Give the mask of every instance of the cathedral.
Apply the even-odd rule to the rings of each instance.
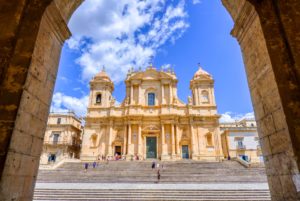
[[[177,90],[178,79],[172,70],[157,70],[152,64],[144,70],[129,70],[125,81],[126,87],[126,95],[122,103],[117,104],[113,96],[114,84],[104,69],[95,76],[90,82],[90,92],[87,115],[82,144],[81,157],[82,161],[93,161],[101,158],[112,159],[117,156],[122,159],[131,160],[157,159],[164,160],[178,160],[187,159],[207,161],[217,161],[221,159],[222,155],[219,122],[220,115],[217,114],[217,110],[214,93],[214,81],[211,75],[200,67],[191,80],[190,85],[191,95],[188,99],[188,104],[178,99]]]

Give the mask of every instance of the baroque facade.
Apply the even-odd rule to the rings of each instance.
[[[178,81],[174,72],[170,70],[165,71],[157,69],[151,65],[144,71],[141,70],[137,71],[130,70],[125,81],[126,87],[126,96],[124,100],[121,104],[117,105],[112,95],[114,88],[114,84],[104,70],[96,75],[90,82],[90,95],[82,146],[81,159],[85,161],[95,160],[104,156],[108,158],[118,155],[129,160],[134,158],[145,159],[178,160],[184,158],[198,160],[218,160],[222,158],[221,143],[219,127],[219,116],[217,113],[214,92],[214,81],[211,75],[205,71],[200,67],[190,82],[190,88],[193,96],[188,98],[188,105],[180,100],[177,95],[177,85]]]
[[[257,130],[257,126],[256,122],[254,118],[245,118],[233,123],[221,123],[220,126],[221,134],[222,148],[225,158],[236,158],[238,157],[250,163],[256,163],[263,162],[263,158]]]
[[[81,121],[72,111],[67,113],[50,113],[48,119],[47,126],[44,139],[43,149],[40,160],[40,164],[52,164],[60,161],[64,159],[76,158],[79,159],[80,155],[80,151],[82,136],[82,128]]]

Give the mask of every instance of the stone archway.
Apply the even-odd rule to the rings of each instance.
[[[37,173],[45,128],[62,46],[64,41],[71,35],[66,25],[71,15],[83,0],[12,0],[8,1],[2,0],[0,4],[0,131],[0,171],[1,175],[0,192],[0,200],[31,200]],[[300,2],[293,0],[280,1],[276,0],[221,0],[231,15],[235,23],[232,34],[239,41],[243,55],[253,104],[258,125],[263,154],[265,158],[269,185],[273,200],[299,200],[300,182],[299,168],[300,146],[300,92],[299,88],[300,62]]]

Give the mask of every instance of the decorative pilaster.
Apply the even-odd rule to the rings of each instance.
[[[192,159],[197,159],[196,155],[195,146],[194,130],[193,126],[193,122],[191,121],[190,121],[190,128],[191,142],[191,151]]]
[[[128,141],[127,150],[128,148],[127,155],[127,160],[130,160],[131,159],[131,155],[133,155],[132,148],[132,138],[131,140],[132,134],[132,130],[131,126],[133,125],[129,124],[128,127]]]
[[[138,156],[141,157],[143,156],[142,141],[141,126],[141,124],[139,124],[138,127]]]
[[[175,137],[174,126],[176,125],[172,124],[171,125],[171,136],[172,150],[172,159],[176,159],[175,148]]]
[[[113,156],[112,149],[112,133],[113,127],[112,123],[113,125],[112,120],[109,124],[108,129],[109,127],[108,140],[108,154],[107,152],[108,157],[111,156]]]
[[[162,104],[165,104],[165,95],[164,88],[164,84],[161,84],[161,90],[162,94],[161,95],[162,97],[161,98]]]
[[[131,93],[130,98],[130,105],[133,105],[133,99],[134,101],[133,96],[133,88],[134,90],[133,85],[131,85],[130,92]]]
[[[161,147],[162,152],[161,155],[161,159],[165,158],[167,155],[166,151],[165,136],[165,126],[163,123],[161,126],[161,144],[162,142]]]
[[[172,88],[172,83],[170,83],[169,85],[169,89],[170,93],[169,91],[170,97],[170,101],[169,99],[170,103],[168,104],[172,104],[173,97]]]
[[[175,132],[176,130],[175,136],[176,140],[175,144],[176,148],[176,153],[179,158],[180,151],[179,140],[179,131],[178,122],[176,126],[175,124]]]
[[[124,135],[123,150],[123,155],[126,155],[127,153],[127,131],[128,133],[127,128],[127,124],[125,124],[124,129]]]

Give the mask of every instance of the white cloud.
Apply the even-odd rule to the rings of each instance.
[[[164,69],[169,69],[173,66],[170,64],[165,64],[161,66],[162,67],[160,68],[166,70]]]
[[[53,96],[51,108],[51,112],[63,112],[74,111],[77,115],[81,116],[85,116],[87,108],[88,102],[88,96],[82,96],[81,98],[71,97],[59,92],[58,92],[53,95]]]
[[[194,5],[202,3],[202,1],[200,0],[192,0],[192,2]]]
[[[232,123],[245,118],[250,119],[255,119],[254,112],[252,112],[244,114],[237,114],[230,112],[225,112],[225,113],[221,115],[221,117],[219,121],[222,123]]]
[[[69,49],[80,51],[81,55],[76,61],[82,68],[82,80],[88,81],[99,71],[101,66],[105,65],[108,73],[114,81],[118,83],[124,79],[129,68],[133,68],[146,67],[151,59],[160,47],[168,42],[174,43],[178,38],[180,38],[189,26],[187,22],[187,13],[185,9],[185,1],[181,0],[177,3],[161,0],[108,0],[86,0],[73,16],[70,22],[70,26],[73,36],[68,42]]]

